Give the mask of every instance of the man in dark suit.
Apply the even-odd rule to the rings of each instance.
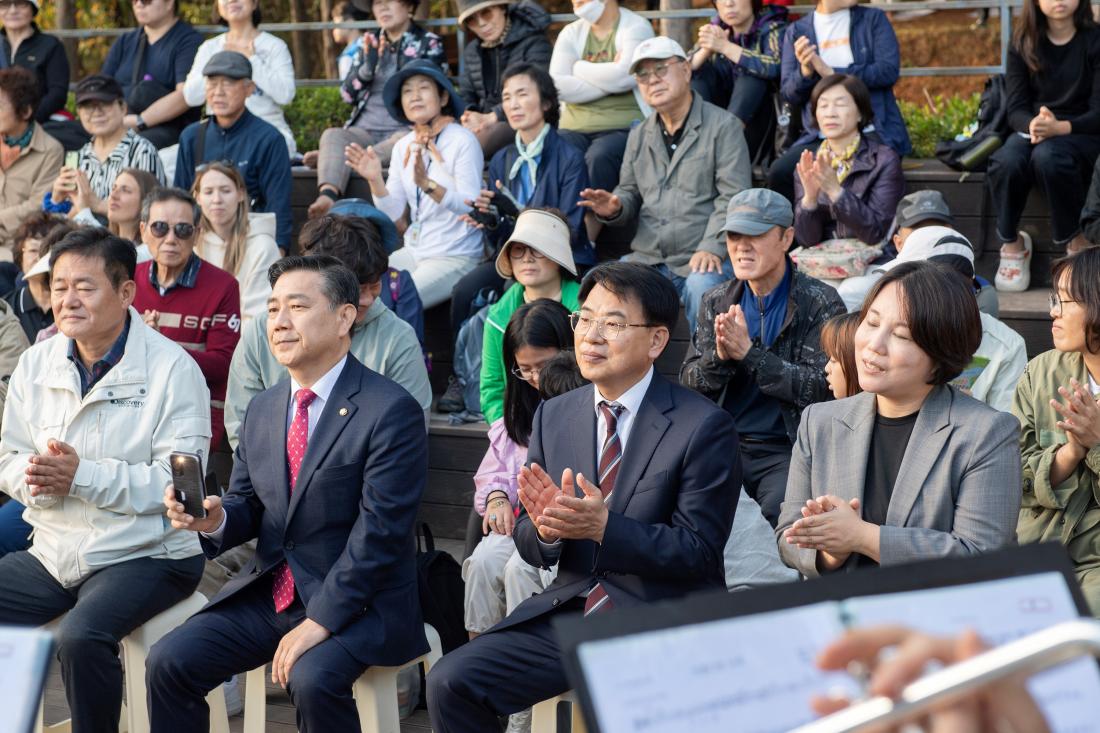
[[[350,687],[369,664],[396,666],[427,651],[417,593],[413,525],[426,477],[426,438],[421,407],[402,387],[366,368],[348,354],[359,294],[357,278],[334,257],[287,257],[272,266],[267,332],[270,347],[291,377],[254,397],[242,424],[230,488],[224,499],[206,498],[206,518],[187,516],[169,486],[164,499],[173,527],[197,530],[209,558],[258,537],[254,560],[199,613],[154,646],[146,663],[151,725],[157,731],[208,731],[206,694],[230,676],[272,661],[272,680],[287,689],[295,706],[299,731],[358,731],[360,726]]]
[[[493,629],[445,657],[429,674],[427,695],[435,733],[499,731],[498,716],[517,712],[569,688],[549,620],[557,612],[598,613],[724,587],[723,548],[733,520],[741,476],[736,432],[729,414],[698,394],[666,381],[652,369],[679,317],[679,300],[673,285],[651,267],[637,264],[609,263],[591,270],[580,287],[581,310],[572,315],[577,358],[582,374],[594,383],[543,404],[536,413],[526,466],[520,476],[520,496],[524,509],[513,531],[518,551],[527,562],[544,568],[558,562],[558,577],[547,590],[530,598]]]

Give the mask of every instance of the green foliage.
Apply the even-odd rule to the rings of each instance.
[[[312,150],[317,150],[320,136],[325,129],[332,127],[341,127],[351,112],[351,107],[343,101],[337,88],[333,87],[298,88],[294,100],[283,109],[290,129],[294,131],[298,148],[302,153]]]
[[[899,103],[914,148],[912,158],[933,158],[935,145],[939,141],[953,139],[976,120],[979,101],[979,94],[974,94],[968,97],[952,97],[946,99],[938,95],[933,99],[933,105],[926,104],[922,105],[901,101]]]

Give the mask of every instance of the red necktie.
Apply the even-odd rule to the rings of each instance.
[[[617,421],[624,408],[620,403],[601,401],[599,406],[606,425],[606,436],[601,451],[599,465],[599,487],[605,499],[612,493],[622,457],[622,445],[617,430]],[[612,606],[611,600],[601,584],[597,582],[590,592],[586,599],[584,614],[587,615],[594,612],[609,610]]]
[[[300,389],[295,393],[296,405],[295,414],[287,434],[287,459],[289,471],[289,483],[291,495],[294,489],[303,458],[307,448],[309,427],[308,418],[308,408],[318,396],[309,389]],[[293,603],[295,587],[292,571],[285,560],[274,572],[272,592],[276,613],[281,613]]]

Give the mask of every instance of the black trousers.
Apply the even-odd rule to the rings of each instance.
[[[628,129],[586,133],[569,130],[559,130],[559,135],[567,142],[584,153],[589,175],[591,188],[613,191],[619,180],[620,172],[629,133]]]
[[[986,177],[997,222],[997,232],[1001,242],[1014,242],[1018,235],[1020,219],[1032,186],[1043,192],[1050,209],[1052,238],[1055,244],[1065,245],[1081,231],[1080,220],[1095,163],[1100,153],[1100,136],[1072,134],[1051,138],[1034,146],[1028,140],[1013,132],[1000,149],[991,156]]]
[[[235,674],[253,669],[271,660],[282,638],[305,619],[305,608],[298,597],[284,613],[275,614],[269,578],[260,578],[243,590],[211,609],[197,614],[154,645],[145,665],[151,728],[158,733],[205,732],[209,730],[209,710],[204,698],[209,692]],[[291,670],[288,691],[296,709],[297,728],[303,733],[353,733],[360,730],[358,715],[352,695],[352,685],[366,668],[336,639],[331,637],[301,655]]]
[[[819,140],[806,144],[797,144],[792,146],[782,155],[773,162],[767,171],[766,182],[767,187],[781,194],[794,204],[795,190],[794,178],[799,159],[803,151],[808,150],[816,151],[820,144]]]
[[[784,499],[791,457],[792,446],[767,443],[752,443],[742,440],[740,447],[742,467],[742,481],[747,494],[759,504],[762,512],[774,529],[777,524],[781,504]]]
[[[18,551],[0,557],[0,624],[40,626],[67,612],[59,628],[57,653],[75,733],[117,731],[122,703],[123,678],[119,655],[119,641],[153,617],[190,596],[197,586],[202,574],[204,561],[201,555],[179,560],[142,558],[119,563],[96,572],[75,588],[64,588],[29,551]]]
[[[435,733],[487,733],[500,730],[498,717],[524,710],[541,701],[562,693],[570,688],[561,661],[561,653],[550,623],[556,613],[549,613],[508,629],[483,634],[448,654],[428,673],[426,693],[432,728]],[[576,598],[567,602],[558,613],[583,612],[584,598]]]

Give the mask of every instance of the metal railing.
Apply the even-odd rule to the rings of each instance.
[[[1004,73],[1007,53],[1011,39],[1011,11],[1021,7],[1023,0],[922,0],[911,2],[871,2],[865,4],[887,12],[957,10],[998,10],[1000,19],[1000,63],[996,65],[972,66],[951,66],[901,67],[901,76],[941,76],[984,75]],[[373,21],[337,23],[326,21],[291,23],[263,23],[263,30],[274,33],[301,31],[327,32],[335,28],[356,29],[378,29],[378,24]],[[650,20],[707,19],[713,17],[714,11],[709,8],[665,11],[633,11]],[[49,33],[58,37],[80,39],[121,36],[132,28],[97,28],[93,29],[48,29]],[[459,51],[459,72],[463,71],[462,50],[465,45],[465,32],[454,17],[417,20],[418,24],[429,28],[454,29]],[[299,87],[321,87],[339,85],[339,79],[296,79],[295,84]],[[195,28],[204,35],[214,35],[225,31],[224,26],[200,25]],[[791,5],[788,10],[799,15],[813,11],[815,6],[811,4]],[[577,16],[568,14],[551,14],[552,23],[566,23],[575,20]]]

